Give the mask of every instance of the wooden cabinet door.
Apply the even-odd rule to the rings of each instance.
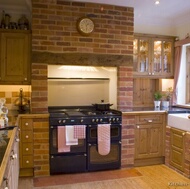
[[[173,77],[174,51],[174,44],[175,38],[171,36],[156,35],[146,34],[135,34],[133,45],[133,73],[135,77],[154,78],[169,78]]]
[[[143,158],[147,158],[145,157],[149,156],[149,145],[150,141],[149,137],[150,133],[149,132],[149,127],[151,126],[147,125],[137,125],[135,132],[135,158],[139,159]]]
[[[154,99],[154,93],[156,90],[157,85],[156,80],[151,79],[147,79],[137,78],[135,79],[134,80],[133,97],[133,101],[134,107],[153,107]]]
[[[30,53],[30,34],[28,33],[8,32],[4,33],[5,32],[1,33],[1,44],[0,42],[1,48],[1,53],[0,80],[1,83],[12,84],[29,84],[30,82],[30,59],[29,61]]]
[[[147,158],[158,157],[162,155],[163,146],[162,141],[163,141],[162,132],[162,126],[160,126],[160,124],[148,124],[144,125],[137,125],[137,127],[135,133],[135,158],[139,158],[139,159],[143,158]]]
[[[152,157],[158,157],[162,155],[163,145],[163,137],[162,132],[163,134],[162,125],[158,124],[153,124],[149,129],[149,155],[147,156]]]
[[[180,130],[172,128],[171,131],[171,136],[170,143],[171,141],[170,150],[170,164],[176,168],[182,171],[184,171],[184,147],[185,147],[184,143],[185,131]]]

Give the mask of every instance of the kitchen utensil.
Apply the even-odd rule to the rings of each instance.
[[[95,108],[96,110],[105,111],[110,110],[110,106],[114,105],[109,103],[104,103],[104,100],[101,100],[101,103],[98,103],[92,104]]]

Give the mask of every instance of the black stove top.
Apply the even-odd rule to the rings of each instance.
[[[117,110],[111,109],[107,111],[99,111],[95,109],[95,108],[91,106],[79,107],[59,107],[55,106],[57,107],[49,107],[48,110],[50,114],[50,117],[67,117],[80,116],[84,117],[89,116],[107,116],[111,115],[112,116],[117,115],[117,116],[121,115],[121,112]]]

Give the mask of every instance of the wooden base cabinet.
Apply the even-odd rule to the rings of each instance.
[[[184,171],[185,151],[184,153],[185,145],[185,139],[186,131],[176,129],[172,128],[171,127],[170,136],[170,164],[179,170],[183,172]]]
[[[164,133],[165,119],[165,115],[159,114],[148,114],[146,115],[140,115],[136,116],[136,120],[135,139],[135,166],[147,165],[163,163],[164,159]]]
[[[33,120],[29,118],[20,118],[19,124],[20,128],[20,140],[21,138],[20,147],[20,176],[33,176],[34,172],[33,174]]]
[[[14,131],[8,131],[11,132],[11,137],[8,144],[6,152],[4,156],[0,171],[2,175],[0,177],[3,177],[2,183],[0,185],[0,189],[18,189],[18,185],[19,169],[19,159],[18,155],[19,147],[18,131],[16,127],[12,130]],[[6,171],[3,171],[4,170]]]

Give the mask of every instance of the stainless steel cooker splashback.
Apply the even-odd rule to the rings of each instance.
[[[68,66],[52,65],[48,65],[48,106],[73,106],[90,105],[95,103],[99,103],[103,100],[114,105],[110,108],[117,108],[117,67],[103,67],[81,66]]]

